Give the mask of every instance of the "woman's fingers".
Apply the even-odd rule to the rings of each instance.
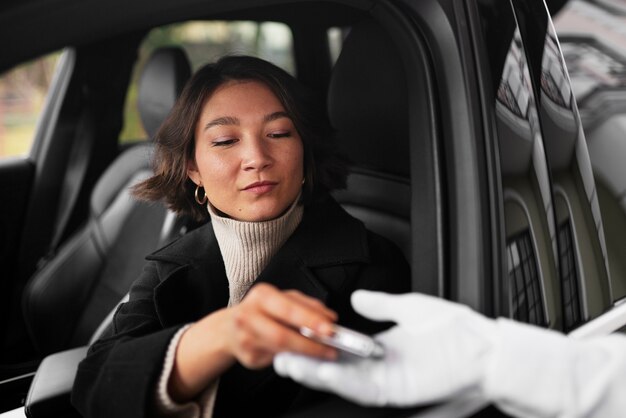
[[[298,329],[303,326],[307,327],[323,335],[332,335],[332,323],[337,319],[336,313],[314,299],[298,293],[294,291],[283,292],[267,284],[258,284],[252,288],[247,297],[242,301],[242,305],[246,303],[256,306],[264,315],[272,317],[277,321],[294,328]]]
[[[275,353],[282,351],[290,351],[321,358],[332,359],[336,358],[336,350],[301,335],[298,330],[302,327],[307,327],[323,335],[331,335],[333,331],[333,324],[337,317],[336,313],[326,307],[319,301],[296,291],[281,291],[268,284],[259,284],[254,286],[240,304],[232,308],[233,342],[232,351],[242,364],[252,368],[264,367],[270,364]]]
[[[289,290],[283,292],[286,296],[291,298],[295,301],[304,304],[310,308],[315,310],[324,315],[332,321],[337,321],[337,313],[327,307],[319,300],[308,296],[299,291],[295,290]]]
[[[259,367],[268,365],[273,357],[266,358],[263,353],[275,353],[285,351],[295,352],[315,357],[330,359],[336,359],[336,350],[302,336],[299,332],[269,317],[262,315],[253,315],[249,316],[237,315],[236,322],[241,331],[238,336],[238,346],[241,351],[240,356],[248,367],[255,365]]]

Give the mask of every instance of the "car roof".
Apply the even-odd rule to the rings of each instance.
[[[375,2],[371,0],[340,0],[336,1],[278,0],[260,3],[253,0],[164,0],[7,0],[0,7],[0,37],[4,40],[0,62],[0,73],[19,63],[67,46],[79,46],[128,33],[146,31],[156,26],[193,19],[203,19],[270,20],[283,22],[293,26],[304,23],[322,26],[347,25],[354,21],[359,12],[369,10]]]

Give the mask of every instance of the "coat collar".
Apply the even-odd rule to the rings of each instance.
[[[328,292],[312,271],[316,268],[369,261],[365,226],[360,221],[347,214],[332,197],[327,196],[307,206],[300,224],[258,277],[256,282],[268,282],[281,289],[296,289],[326,303]],[[158,314],[164,326],[193,321],[208,313],[226,306],[228,299],[228,283],[223,262],[210,222],[147,257],[148,259],[162,262],[161,282],[155,290],[155,301]]]
[[[362,222],[351,216],[331,197],[327,195],[315,201],[306,207],[301,223],[279,251],[285,252],[298,259],[305,265],[309,267],[317,267],[354,262],[367,262],[369,258],[366,235],[366,230]],[[221,261],[221,255],[210,222],[200,227],[165,247],[151,254],[146,258],[182,265]]]

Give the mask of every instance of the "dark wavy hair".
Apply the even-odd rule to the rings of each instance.
[[[157,132],[155,138],[155,153],[153,159],[154,175],[134,187],[133,194],[140,199],[154,201],[163,200],[169,208],[178,213],[191,215],[195,220],[200,221],[209,217],[206,209],[195,202],[194,197],[195,184],[189,179],[187,173],[189,162],[195,158],[195,129],[203,106],[219,86],[230,81],[255,81],[263,83],[274,93],[293,122],[303,142],[305,182],[301,200],[306,206],[318,193],[344,187],[347,172],[345,165],[336,153],[334,135],[322,100],[285,71],[273,64],[258,58],[247,56],[226,56],[214,63],[208,64],[199,69],[187,83],[170,113]]]

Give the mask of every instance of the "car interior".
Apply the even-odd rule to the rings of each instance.
[[[151,142],[141,142],[123,151],[105,171],[97,182],[90,198],[89,220],[73,236],[61,245],[56,253],[29,280],[23,296],[23,311],[29,335],[38,353],[46,355],[86,345],[100,334],[104,327],[103,320],[122,299],[142,269],[145,255],[174,239],[184,228],[182,217],[177,218],[162,205],[140,202],[130,196],[130,187],[151,173]],[[139,108],[143,123],[150,136],[154,135],[159,124],[166,116],[190,74],[189,62],[181,49],[164,48],[156,51],[147,62],[140,80]],[[67,361],[47,361],[57,369],[68,371]]]
[[[85,346],[99,336],[142,267],[144,256],[196,226],[191,220],[173,214],[162,205],[135,201],[130,195],[129,187],[149,175],[152,144],[147,140],[123,148],[95,181],[90,193],[86,219],[69,233],[26,282],[22,299],[24,320],[29,337],[38,356],[47,356],[40,365],[25,402],[28,416],[52,416],[69,411],[69,396],[75,368],[86,351]],[[362,220],[370,229],[389,238],[399,246],[407,258],[411,260],[411,192],[410,183],[408,98],[403,67],[396,46],[384,29],[371,18],[352,24],[337,61],[329,75],[327,99],[331,121],[336,129],[341,154],[350,162],[350,173],[346,189],[337,191],[334,196],[350,213]],[[189,60],[181,47],[156,48],[145,64],[138,82],[138,110],[149,139],[153,136],[191,72]],[[74,135],[95,135],[99,124],[92,113],[82,110],[78,116],[79,125]],[[88,188],[74,185],[77,203]],[[63,208],[71,226],[72,208]],[[84,153],[96,155],[95,149],[82,149]],[[33,373],[26,373],[24,381],[30,381]],[[67,105],[63,103],[60,111],[62,116]],[[319,84],[327,80],[308,81]],[[31,365],[27,361],[24,372]],[[114,46],[104,45],[103,50]]]
[[[171,235],[167,228],[174,226],[164,205],[141,202],[130,197],[130,187],[151,174],[151,142],[142,142],[121,153],[105,171],[94,186],[90,201],[89,217],[84,226],[60,247],[56,255],[32,276],[24,292],[23,307],[29,334],[38,352],[48,355],[64,349],[86,344],[102,320],[122,298],[141,271],[145,255],[166,244]],[[165,48],[156,50],[147,62],[140,80],[138,104],[143,123],[150,137],[154,136],[160,121],[164,120],[190,74],[190,68],[182,49]]]

